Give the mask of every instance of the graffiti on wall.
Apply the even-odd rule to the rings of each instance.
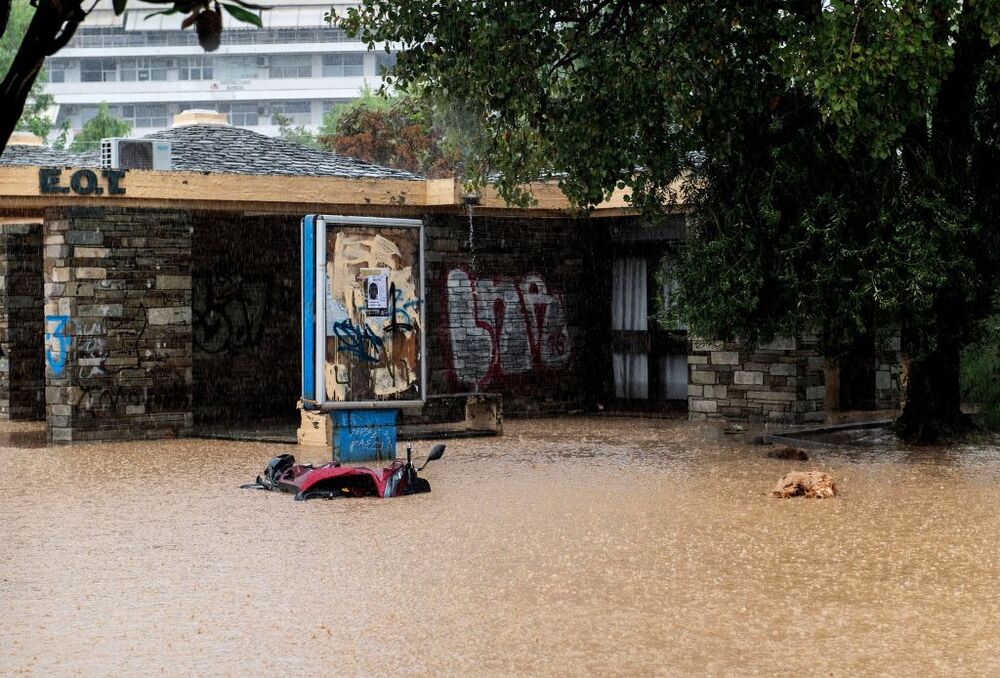
[[[102,383],[91,383],[83,382],[80,386],[79,396],[75,403],[79,409],[77,413],[80,418],[93,420],[133,413],[149,414],[182,410],[186,409],[188,389],[183,371],[173,368],[157,366],[146,368],[138,368],[138,372],[153,385],[128,385],[122,378],[136,372],[137,368],[124,368],[108,374],[109,379]],[[129,412],[129,408],[133,408],[139,412]]]
[[[453,269],[447,277],[447,298],[448,328],[451,346],[452,366],[459,381],[469,384],[483,384],[536,370],[557,369],[567,365],[571,357],[572,349],[562,296],[550,290],[542,275],[531,273],[520,279],[494,278],[477,280],[465,269]]]
[[[197,275],[193,277],[192,318],[193,346],[196,351],[213,354],[226,352],[235,354],[260,345],[274,297],[272,276],[264,274],[257,275],[223,274],[213,273],[209,275]]]
[[[187,379],[184,371],[157,364],[164,357],[152,348],[140,349],[141,341],[148,327],[148,317],[144,306],[140,305],[135,319],[115,318],[80,320],[64,315],[46,315],[45,350],[46,362],[53,377],[68,378],[77,391],[73,404],[79,408],[77,417],[94,420],[128,413],[128,407],[146,413],[173,411],[184,405],[187,395]],[[107,365],[109,354],[108,335],[116,336],[122,349],[121,356],[132,358],[123,364]]]
[[[107,333],[107,328],[104,321],[91,319],[83,321],[64,315],[47,315],[45,319],[47,328],[44,336],[46,362],[53,377],[69,377],[75,380],[107,376],[109,372],[105,369],[105,362],[109,356]],[[144,329],[146,321],[145,308],[140,306],[139,310]],[[67,373],[67,363],[73,365]]]
[[[62,376],[71,344],[71,338],[67,333],[70,317],[65,315],[47,315],[45,319],[46,329],[44,336],[45,344],[45,354],[47,365],[54,376]]]
[[[418,397],[420,310],[423,301],[418,298],[416,264],[417,232],[402,230],[384,230],[380,233],[341,230],[333,234],[327,257],[326,333],[328,343],[325,374],[327,398],[336,401]]]

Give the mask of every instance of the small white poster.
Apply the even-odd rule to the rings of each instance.
[[[382,315],[388,311],[389,304],[388,283],[389,269],[362,269],[362,275],[365,281],[364,285],[366,308],[369,313]]]

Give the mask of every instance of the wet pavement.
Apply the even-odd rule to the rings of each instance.
[[[813,462],[783,462],[708,428],[671,420],[579,418],[507,422],[505,437],[452,441],[443,459],[426,469],[434,492],[405,498],[294,502],[290,496],[237,489],[287,446],[230,441],[188,440],[35,449],[0,439],[0,464],[8,485],[0,495],[3,534],[0,562],[0,674],[101,675],[450,674],[754,674],[859,675],[997,674],[1000,669],[1000,452],[994,444],[916,451],[876,448],[810,450]],[[842,495],[834,500],[776,500],[765,495],[781,474],[813,468],[833,473]],[[302,460],[323,462],[323,452],[296,450]],[[8,434],[31,429],[4,426]]]

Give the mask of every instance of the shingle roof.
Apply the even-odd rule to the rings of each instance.
[[[264,175],[329,176],[360,178],[420,179],[417,175],[406,171],[389,168],[338,155],[325,150],[312,148],[236,127],[213,124],[193,124],[168,129],[149,135],[145,138],[171,141],[172,167],[177,170]]]
[[[417,180],[422,178],[410,172],[385,167],[267,136],[242,128],[213,124],[191,124],[150,134],[143,138],[171,141],[172,169],[179,171],[188,171],[252,175],[329,176],[349,178],[376,178]],[[39,146],[9,145],[0,158],[0,165],[72,166],[95,167],[100,166],[100,150],[95,150],[77,154]]]
[[[0,165],[62,166],[76,166],[92,164],[86,157],[66,151],[40,146],[14,144],[7,146],[0,158]]]

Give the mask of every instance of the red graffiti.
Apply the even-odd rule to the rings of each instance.
[[[523,374],[536,370],[562,368],[570,361],[571,343],[567,327],[565,309],[561,296],[549,290],[544,278],[537,274],[529,274],[519,280],[499,279],[475,280],[466,270],[456,269],[449,273],[447,281],[448,327],[454,373],[460,381],[470,384],[486,384],[510,375]]]

